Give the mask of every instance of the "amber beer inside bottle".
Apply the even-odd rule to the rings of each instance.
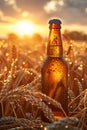
[[[50,26],[49,27],[49,35],[47,49],[47,55],[46,59],[43,63],[41,70],[42,82],[42,92],[52,98],[61,103],[62,107],[66,113],[67,115],[68,113],[68,84],[67,86],[68,78],[68,69],[67,64],[64,59],[63,56],[63,49],[61,35],[61,30],[60,32],[61,26],[60,27],[61,21],[56,19],[53,19],[49,21]],[[65,116],[63,112],[62,110],[61,112],[61,109],[56,108],[53,106],[51,106],[52,110],[53,110],[54,116],[59,116],[57,117],[62,116],[60,117]]]

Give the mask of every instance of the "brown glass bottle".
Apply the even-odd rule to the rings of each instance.
[[[42,89],[42,92],[52,98],[61,103],[61,104],[63,108],[67,115],[68,113],[68,68],[67,64],[64,59],[63,56],[63,49],[61,37],[61,30],[60,32],[61,26],[60,27],[61,21],[56,19],[53,19],[49,21],[50,26],[49,27],[49,34],[47,50],[47,55],[46,59],[43,63],[41,70]],[[64,116],[64,115],[60,109],[58,110],[59,109],[52,107],[54,106],[51,106],[54,114],[56,116]]]

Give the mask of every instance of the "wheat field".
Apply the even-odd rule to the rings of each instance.
[[[66,39],[63,41],[64,49],[64,57],[68,63],[69,65],[69,72],[68,76],[69,80],[68,89],[68,101],[69,115],[66,115],[66,114],[61,106],[61,104],[52,99],[41,92],[41,75],[40,71],[41,65],[43,61],[46,56],[46,38],[45,40],[37,41],[33,41],[32,43],[29,41],[20,41],[11,39],[9,40],[1,40],[0,43],[0,130],[48,130],[53,128],[51,127],[61,130],[87,130],[87,66],[87,46],[85,41],[74,41]],[[62,110],[64,113],[66,117],[58,120],[55,118],[51,109],[48,104],[52,104],[55,107]],[[44,116],[47,120],[47,122],[44,122],[41,116],[43,114]]]

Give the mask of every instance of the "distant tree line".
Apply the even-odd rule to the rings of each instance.
[[[65,30],[63,33],[63,37],[68,40],[74,40],[83,41],[87,41],[87,34],[83,33],[84,32],[75,31],[71,31]],[[43,39],[43,38],[39,33],[35,33],[32,37],[30,37],[27,35],[24,36],[24,39],[29,40],[29,39],[39,42],[37,41],[42,41]],[[12,39],[16,40],[20,38],[19,37],[16,33],[9,33],[7,36],[8,39],[12,40]]]
[[[64,34],[63,34],[65,38],[69,39],[74,40],[87,41],[87,34],[86,34],[82,32],[74,31],[70,31],[70,32],[66,30],[65,32],[64,30]]]

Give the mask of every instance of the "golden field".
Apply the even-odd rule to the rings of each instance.
[[[58,108],[62,109],[61,104],[41,93],[41,76],[40,69],[43,61],[46,56],[47,39],[45,38],[40,37],[39,35],[36,35],[31,38],[26,37],[23,39],[19,39],[15,37],[11,37],[8,39],[4,40],[0,40],[0,130],[41,130],[46,130],[50,129],[47,127],[46,129],[46,125],[51,127],[51,125],[58,127],[61,130],[86,130],[87,128],[87,45],[86,41],[76,41],[65,38],[63,39],[64,57],[68,63],[69,67],[69,71],[68,78],[69,78],[68,91],[69,96],[68,97],[68,101],[69,115],[68,115],[63,119],[56,119],[53,114],[51,109],[48,104],[51,104]],[[41,116],[43,114],[47,120],[45,123]]]

